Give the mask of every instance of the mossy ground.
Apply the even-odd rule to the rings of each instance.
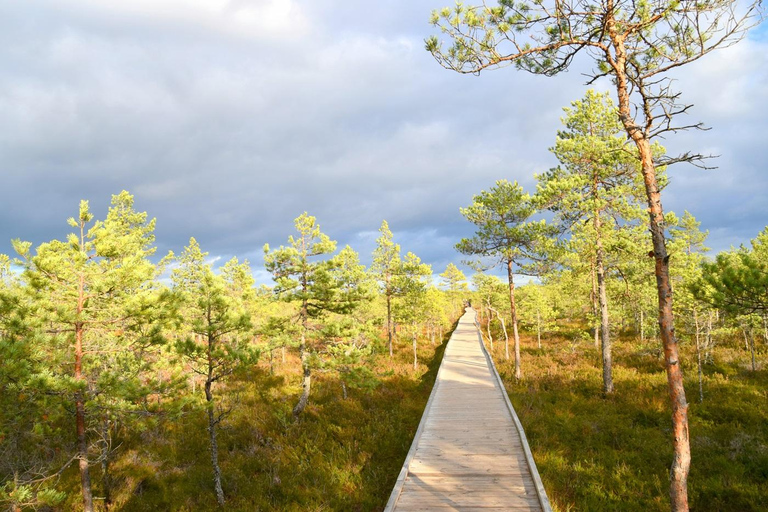
[[[615,341],[613,349],[615,394],[603,397],[600,353],[590,343],[573,341],[562,337],[543,341],[542,350],[537,349],[535,338],[523,336],[521,358],[523,378],[519,384],[515,382],[512,362],[504,360],[502,348],[497,345],[494,357],[511,399],[524,427],[546,489],[556,511],[587,510],[657,511],[668,510],[668,469],[672,459],[671,413],[660,341],[651,341],[641,345],[637,340],[622,338]],[[691,511],[738,511],[765,510],[768,498],[768,376],[765,364],[754,373],[748,364],[749,354],[734,341],[732,346],[722,345],[714,348],[711,362],[704,366],[704,402],[699,404],[695,353],[690,343],[682,342],[681,347],[689,412],[692,465],[689,477],[689,494]],[[764,346],[757,358],[764,361],[767,355]]]

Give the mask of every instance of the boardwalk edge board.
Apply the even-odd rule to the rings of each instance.
[[[477,312],[473,310],[474,316],[474,325],[480,347],[497,390],[501,393],[508,412],[515,426],[514,430],[520,440],[526,465],[537,495],[530,497],[537,501],[543,512],[553,512],[547,496],[521,423],[510,401],[505,387],[490,355],[484,345],[481,332],[477,323]],[[413,440],[388,501],[383,512],[394,512],[400,499],[413,462],[424,431],[427,427],[429,414],[435,403],[445,365],[445,353],[439,367],[434,384]],[[460,320],[449,338],[449,344],[459,327]]]
[[[440,380],[440,376],[443,371],[443,359],[440,364],[432,389],[410,448],[399,474],[395,485],[383,512],[392,512],[399,498],[407,476],[410,464],[414,457],[417,449],[418,442],[426,426],[428,419],[428,414],[434,402]],[[452,337],[454,332],[458,328],[459,322],[458,319],[454,330],[451,334]],[[443,353],[443,358],[445,357],[445,353]]]
[[[487,360],[492,373],[501,391],[508,409],[511,415],[520,437],[525,456],[543,512],[552,512],[552,509],[535,463],[528,441],[521,423],[511,402],[503,382],[490,355],[486,349],[477,319],[477,312],[475,312],[475,325],[477,329],[477,333],[482,350]]]

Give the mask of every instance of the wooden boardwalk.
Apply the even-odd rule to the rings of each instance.
[[[467,309],[448,343],[434,387],[415,437],[385,511],[444,511],[487,512],[504,510],[513,511],[552,511],[540,479],[522,428],[476,327],[474,310]]]

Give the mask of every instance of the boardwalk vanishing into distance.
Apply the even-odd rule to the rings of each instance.
[[[524,432],[490,357],[484,347],[475,322],[475,312],[468,307],[448,343],[435,384],[413,442],[386,507],[385,511],[513,511],[552,511],[531,454]]]

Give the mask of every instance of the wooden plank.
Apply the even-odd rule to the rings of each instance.
[[[468,309],[449,341],[438,374],[437,380],[407,459],[385,511],[460,510],[464,511],[521,510],[551,511],[545,495],[543,501],[537,481],[532,475],[526,452],[527,444],[512,416],[505,391],[491,361],[480,342],[472,311]]]

